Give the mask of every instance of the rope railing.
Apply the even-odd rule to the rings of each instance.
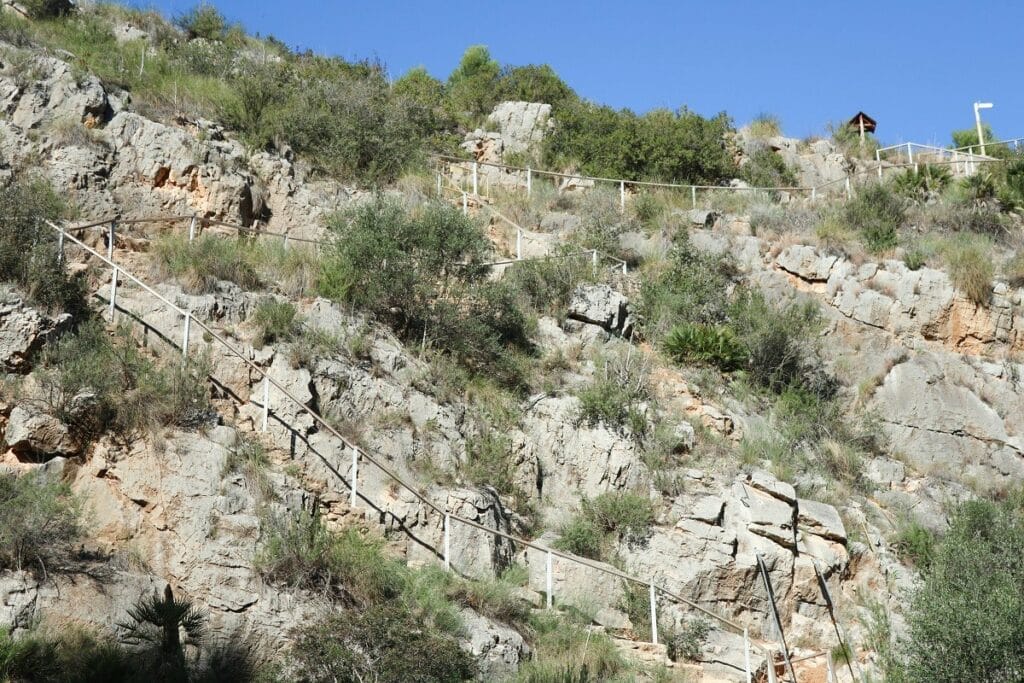
[[[113,245],[104,256],[70,232],[86,226],[66,229],[46,219],[45,224],[56,231],[61,249],[67,241],[112,269],[109,314],[112,321],[116,313],[117,284],[119,276],[133,283],[146,293],[183,318],[181,353],[188,359],[191,328],[193,324],[207,334],[210,341],[219,344],[263,381],[261,432],[268,431],[272,388],[309,417],[321,428],[339,441],[351,453],[351,467],[348,482],[323,454],[314,450],[315,455],[351,490],[351,507],[358,507],[358,469],[360,459],[367,461],[435,514],[442,516],[444,538],[442,556],[446,569],[451,569],[450,536],[452,524],[457,523],[508,541],[517,546],[534,550],[545,554],[546,602],[548,609],[553,605],[553,558],[577,564],[623,581],[648,587],[653,643],[658,644],[657,611],[659,596],[700,613],[744,638],[746,646],[752,646],[760,651],[771,667],[774,661],[772,648],[749,640],[747,628],[651,580],[639,578],[618,569],[527,540],[448,511],[428,498],[414,486],[372,454],[350,441],[323,417],[304,403],[285,386],[207,323],[195,317],[192,312],[175,304],[114,260]],[[63,250],[57,255],[63,264]],[[173,338],[165,332],[161,332],[168,339]]]

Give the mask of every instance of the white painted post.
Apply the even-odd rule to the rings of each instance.
[[[553,605],[553,573],[552,569],[553,561],[553,557],[552,553],[549,549],[546,553],[546,608],[551,609]]]
[[[118,269],[115,265],[112,272],[109,311],[109,318],[112,323],[114,321],[117,284],[118,280]]]
[[[522,232],[521,228],[517,227],[516,244],[516,259],[521,261],[522,257]]]
[[[816,187],[812,187],[811,196],[811,198],[812,202],[816,201]]]
[[[532,169],[528,167],[526,170],[526,184],[527,198],[531,197],[532,193]]]
[[[912,164],[914,163],[913,159],[912,148],[911,143],[907,142],[906,145],[908,157],[908,162]]]
[[[744,645],[745,663],[746,683],[752,683],[752,676],[751,665],[749,636],[747,627],[744,627]]]
[[[446,513],[444,517],[444,565],[446,571],[450,571],[451,567],[450,558],[450,515]]]
[[[830,651],[827,654],[826,662],[827,668],[827,683],[836,683],[835,675],[833,665],[832,655]]]
[[[852,197],[851,181],[848,176],[845,180],[845,186],[846,194],[848,199]]]
[[[462,207],[464,215],[468,215],[468,200],[467,193],[463,191],[462,196]]]
[[[442,195],[442,176],[439,170],[437,174],[436,187],[436,193],[439,200]]]
[[[628,272],[628,265],[626,261],[622,261],[622,274],[627,276]]]
[[[594,276],[596,277],[598,264],[598,253],[595,248],[592,252],[592,271]]]
[[[656,593],[653,581],[649,586],[650,612],[651,630],[652,644],[657,645],[659,641],[658,636],[658,630],[656,608]]]
[[[620,181],[620,211],[623,212],[625,211],[625,180]]]
[[[265,433],[268,429],[269,415],[269,401],[270,387],[269,376],[265,375],[264,377],[263,390],[263,403],[262,418],[261,431]]]
[[[58,249],[57,260],[58,264],[62,264],[64,259],[64,248],[65,234],[63,228],[60,228],[58,235]]]
[[[882,169],[880,161],[880,150],[876,150],[875,154],[877,167],[878,167],[878,176],[880,180],[882,177]]]
[[[108,259],[113,260],[114,244],[117,220],[112,220],[109,227],[108,238],[108,251],[107,255]]]
[[[188,240],[190,243],[195,239],[196,225],[197,221],[195,216],[193,215],[190,220],[188,236]]]
[[[478,162],[474,160],[472,168],[472,187],[474,196],[478,195]]]
[[[358,462],[359,450],[353,447],[351,450],[351,482],[350,503],[350,507],[355,509],[357,505],[357,488]]]
[[[182,342],[182,351],[183,357],[187,359],[188,355],[189,341],[190,333],[191,315],[191,311],[186,311],[184,320]]]
[[[696,203],[696,188],[695,186],[691,186],[691,198],[692,208],[696,208],[697,204]]]
[[[777,679],[776,675],[775,668],[774,652],[770,651],[768,653],[767,665],[768,679],[768,683],[777,683]]]

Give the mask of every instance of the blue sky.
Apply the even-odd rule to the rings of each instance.
[[[827,122],[848,118],[861,109],[878,120],[881,140],[948,143],[951,129],[973,126],[972,101],[992,101],[996,107],[982,114],[1001,137],[1024,136],[1024,88],[1020,88],[1024,53],[1024,2],[928,0],[782,2],[719,0],[557,2],[553,0],[403,2],[386,0],[356,2],[324,0],[212,0],[223,13],[252,32],[273,35],[291,46],[349,58],[379,58],[394,77],[419,64],[444,80],[468,45],[485,44],[502,64],[549,63],[582,97],[642,112],[652,108],[685,106],[707,116],[725,109],[739,126],[764,111],[778,115],[787,134],[800,137],[824,131]],[[131,0],[129,4],[156,8],[174,17],[192,7],[198,0]]]

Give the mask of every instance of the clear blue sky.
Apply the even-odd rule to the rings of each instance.
[[[1024,2],[985,0],[794,1],[684,0],[655,2],[524,0],[343,1],[327,0],[211,0],[226,16],[254,33],[274,35],[290,46],[350,58],[378,58],[394,77],[419,64],[439,78],[445,79],[469,44],[485,44],[501,64],[549,63],[583,98],[636,111],[685,105],[706,116],[725,109],[739,126],[764,111],[778,115],[787,134],[800,137],[824,131],[826,122],[848,118],[861,108],[879,122],[878,136],[886,142],[912,141],[948,143],[951,129],[973,126],[972,101],[993,101],[996,106],[982,115],[1002,137],[1024,136],[1024,88],[1020,87],[1024,57]],[[157,8],[173,17],[195,5],[198,0],[129,0],[132,5]]]

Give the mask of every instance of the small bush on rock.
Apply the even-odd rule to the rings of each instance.
[[[187,12],[176,20],[177,25],[184,30],[190,39],[201,38],[207,40],[218,40],[224,37],[227,29],[227,22],[223,15],[212,5],[202,3]]]
[[[846,204],[844,211],[844,219],[847,224],[860,232],[868,249],[875,253],[885,252],[895,247],[898,241],[897,230],[905,219],[905,207],[902,199],[884,185],[878,183],[867,186],[858,191],[857,196]]]
[[[0,569],[24,570],[43,575],[66,569],[74,553],[73,549],[81,531],[81,508],[67,487],[33,474],[18,476],[11,474],[0,474]]]
[[[258,303],[252,315],[252,322],[258,332],[253,343],[259,347],[279,341],[287,341],[293,338],[299,331],[296,307],[290,302],[267,297]]]
[[[725,373],[743,367],[747,360],[747,352],[729,327],[686,323],[682,323],[673,327],[667,336],[664,343],[666,351],[677,362],[711,364]]]
[[[612,535],[629,544],[642,542],[647,536],[654,521],[654,511],[650,500],[643,496],[627,492],[609,492],[592,499],[583,499],[579,513],[561,528],[556,546],[569,552],[594,559],[601,559]]]
[[[991,297],[994,268],[989,252],[976,241],[958,239],[948,244],[943,252],[949,268],[950,277],[956,287],[971,301],[979,305],[987,305]]]

